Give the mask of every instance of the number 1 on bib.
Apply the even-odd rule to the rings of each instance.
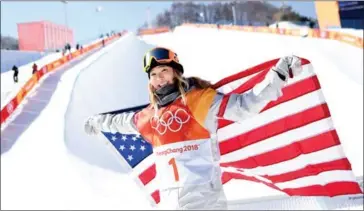
[[[178,182],[179,180],[179,176],[177,167],[176,163],[175,158],[171,158],[169,162],[167,162],[171,165],[172,165],[174,173],[175,181]]]

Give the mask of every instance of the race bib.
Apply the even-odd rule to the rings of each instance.
[[[187,185],[197,185],[210,182],[214,171],[214,165],[210,139],[204,139],[204,140],[188,141],[169,144],[154,148],[154,152],[156,157],[156,161],[157,177],[160,183],[160,189],[164,189],[177,187],[181,187]]]

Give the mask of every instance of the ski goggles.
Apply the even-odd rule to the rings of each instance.
[[[165,64],[169,63],[173,61],[179,64],[179,61],[177,55],[173,52],[167,49],[163,48],[154,48],[145,54],[143,61],[143,65],[144,69],[145,72],[149,72],[152,64],[153,59],[159,64]]]

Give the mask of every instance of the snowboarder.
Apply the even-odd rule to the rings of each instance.
[[[139,134],[152,145],[156,160],[157,177],[160,193],[160,208],[164,209],[227,209],[227,202],[221,181],[220,154],[217,138],[217,119],[222,118],[234,121],[241,121],[261,111],[270,101],[275,100],[282,95],[281,89],[290,76],[290,69],[295,77],[302,71],[301,60],[295,56],[282,57],[268,73],[263,81],[255,85],[253,89],[242,94],[234,94],[226,96],[212,88],[209,82],[196,77],[183,77],[184,70],[176,53],[168,49],[158,47],[147,52],[144,57],[144,71],[148,74],[149,82],[150,105],[137,112],[128,112],[116,114],[100,114],[89,117],[84,126],[85,132],[90,135],[97,135],[100,131],[111,132],[118,132],[126,134]],[[219,111],[221,107],[225,108],[222,117]],[[223,97],[228,97],[228,101],[223,101]]]

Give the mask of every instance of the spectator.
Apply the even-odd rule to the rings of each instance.
[[[71,45],[68,43],[66,43],[63,50],[63,54],[64,56],[67,52],[67,50],[70,54],[71,50]]]
[[[103,38],[102,43],[103,47],[105,47],[105,40]]]
[[[35,62],[32,67],[32,70],[33,68],[32,74],[34,74],[38,71],[38,67]]]
[[[80,48],[80,46],[77,42],[76,46],[76,50],[79,50]]]
[[[14,83],[17,83],[18,81],[18,72],[19,74],[18,68],[15,64],[12,68],[12,69],[14,72],[13,77]]]
[[[71,50],[71,46],[68,42],[65,46],[65,50],[67,53],[67,50],[70,54]]]

